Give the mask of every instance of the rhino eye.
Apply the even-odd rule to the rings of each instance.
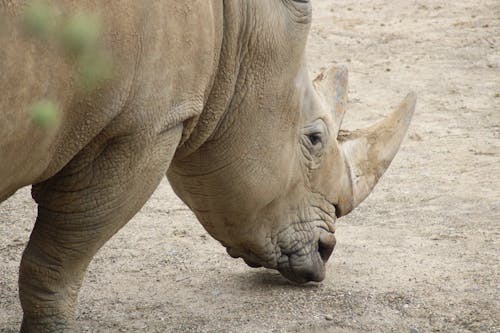
[[[301,137],[301,141],[303,146],[306,150],[308,155],[311,154],[317,157],[321,156],[328,141],[329,134],[326,125],[322,119],[318,119],[306,125],[302,130]]]
[[[314,132],[316,133],[311,133],[307,135],[307,137],[310,142],[313,146],[315,146],[322,143],[322,139],[321,134],[320,132]]]

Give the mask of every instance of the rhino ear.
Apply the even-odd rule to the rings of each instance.
[[[385,119],[367,128],[350,132],[341,130],[338,136],[338,140],[343,152],[346,166],[342,189],[340,194],[339,207],[339,216],[347,214],[364,200],[372,190],[379,179],[387,169],[398,150],[408,128],[415,109],[416,101],[416,93],[410,93],[393,113]]]
[[[348,72],[347,67],[343,66],[337,67],[333,66],[318,75],[313,81],[314,86],[319,95],[323,100],[325,106],[329,107],[334,117],[335,126],[334,130],[336,136],[339,131],[346,108],[347,96]]]

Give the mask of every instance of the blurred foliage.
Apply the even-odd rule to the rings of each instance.
[[[30,109],[31,115],[33,120],[36,125],[43,129],[47,129],[55,127],[60,118],[60,113],[58,109],[55,104],[51,100],[43,99],[36,102],[32,105]]]
[[[67,16],[63,15],[56,15],[57,8],[46,1],[34,0],[27,5],[22,20],[23,28],[34,38],[54,42],[62,52],[74,65],[77,73],[76,80],[76,87],[85,93],[90,93],[99,87],[102,82],[112,77],[112,60],[99,43],[99,39],[101,35],[101,24],[97,15],[80,11]],[[33,105],[31,114],[34,122],[42,128],[48,128],[55,125],[60,114],[57,110],[54,103],[46,99],[42,99]]]
[[[43,38],[48,38],[50,34],[54,32],[55,20],[56,16],[55,13],[54,8],[45,2],[39,1],[33,1],[29,3],[24,12],[23,19],[23,24],[26,31],[36,37]]]
[[[92,53],[83,54],[78,60],[79,74],[77,84],[80,89],[86,92],[90,92],[96,89],[102,81],[112,78],[112,65],[110,56],[104,53]]]
[[[90,52],[92,53],[96,48],[97,43],[100,33],[100,24],[98,19],[96,16],[84,13],[77,13],[76,15],[69,17],[67,21],[64,24],[62,31],[62,37],[61,39],[65,50],[76,56],[80,56]]]

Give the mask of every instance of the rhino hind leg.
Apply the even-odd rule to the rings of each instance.
[[[45,182],[33,186],[33,196],[38,204],[38,216],[28,244],[23,254],[19,278],[20,299],[24,314],[21,332],[71,332],[75,329],[74,320],[78,292],[88,265],[99,248],[135,214],[149,197],[165,174],[181,135],[181,125],[152,138],[142,138],[132,135],[113,140],[105,144],[87,148],[55,176]]]

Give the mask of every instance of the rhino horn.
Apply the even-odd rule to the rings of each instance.
[[[344,156],[346,168],[341,183],[341,193],[339,193],[338,216],[342,216],[348,213],[358,205],[367,197],[390,164],[398,150],[408,128],[416,106],[416,93],[410,93],[392,114],[383,120],[367,128],[354,131],[340,131],[337,138]]]
[[[319,93],[319,97],[323,99],[324,104],[332,108],[332,113],[334,117],[335,129],[334,127],[335,135],[339,132],[346,108],[347,100],[347,95],[348,73],[347,67],[343,66],[337,67],[333,66],[322,72],[312,81],[315,88]]]

